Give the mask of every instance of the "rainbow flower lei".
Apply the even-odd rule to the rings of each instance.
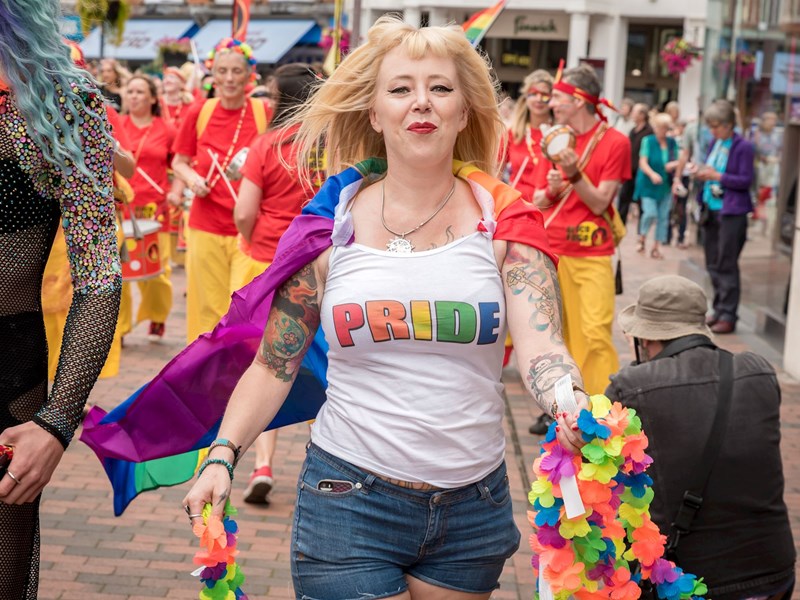
[[[205,65],[207,69],[212,70],[215,58],[219,54],[229,52],[234,52],[240,54],[246,58],[251,68],[251,73],[250,82],[256,80],[256,70],[257,61],[253,54],[252,47],[243,41],[231,37],[222,39],[213,50],[209,51]]]
[[[247,596],[240,588],[246,578],[235,561],[237,541],[238,525],[232,518],[238,513],[228,500],[225,507],[223,520],[211,514],[211,504],[206,504],[202,512],[202,523],[196,522],[193,527],[193,531],[200,540],[201,548],[194,556],[193,562],[202,566],[192,574],[199,576],[204,586],[199,595],[199,600],[247,600]]]
[[[580,455],[574,455],[560,445],[555,436],[555,424],[551,425],[533,469],[538,479],[532,483],[529,499],[533,509],[527,514],[535,533],[530,536],[530,545],[533,551],[532,566],[538,578],[540,565],[544,565],[543,578],[549,585],[556,600],[566,600],[570,595],[579,600],[634,600],[642,594],[639,584],[642,579],[649,579],[656,588],[657,597],[666,600],[685,600],[702,597],[708,590],[702,579],[685,572],[663,556],[666,540],[650,517],[649,506],[654,496],[651,479],[645,472],[653,460],[645,452],[648,441],[635,410],[613,403],[604,395],[595,395],[591,397],[591,410],[582,410],[577,423],[586,443]],[[586,512],[580,517],[567,520],[559,482],[562,476],[575,475]],[[632,574],[631,561],[638,561],[642,571]]]

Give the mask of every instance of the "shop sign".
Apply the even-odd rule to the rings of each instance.
[[[795,96],[800,95],[800,54],[796,54],[784,52],[777,52],[774,57],[770,89],[773,94],[783,95],[787,94]]]
[[[566,14],[544,14],[527,11],[521,11],[505,10],[499,17],[487,34],[489,38],[547,39],[554,40],[568,40],[570,16]]]

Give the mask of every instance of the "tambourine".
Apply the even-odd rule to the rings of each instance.
[[[544,156],[549,160],[553,162],[557,162],[557,157],[559,153],[568,148],[574,148],[576,143],[576,137],[574,132],[569,126],[563,125],[555,125],[542,132],[543,136],[541,146]]]
[[[226,168],[225,173],[229,180],[234,181],[239,181],[242,177],[241,168],[244,166],[249,152],[249,148],[245,147],[235,154]]]

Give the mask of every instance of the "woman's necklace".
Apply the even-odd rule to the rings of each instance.
[[[224,159],[220,164],[220,170],[213,179],[209,182],[208,186],[209,190],[214,188],[214,187],[221,177],[222,173],[226,170],[230,162],[233,152],[238,140],[245,116],[248,103],[246,98],[242,108],[238,122],[230,145]]]
[[[415,227],[407,231],[400,233],[396,232],[389,228],[386,223],[384,215],[385,201],[385,178],[382,182],[381,189],[381,221],[384,228],[396,237],[389,241],[386,246],[389,252],[401,254],[409,254],[413,252],[414,246],[409,240],[405,239],[407,235],[415,232],[432,220],[445,206],[454,193],[456,182],[455,177],[452,186],[440,204],[430,216]]]

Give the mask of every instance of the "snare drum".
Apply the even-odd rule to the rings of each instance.
[[[576,139],[574,131],[568,126],[564,125],[555,125],[544,131],[541,146],[544,156],[549,160],[553,162],[557,162],[557,155],[564,150],[568,148],[574,148],[576,143]]]
[[[142,235],[142,239],[135,239],[132,221],[128,220],[123,221],[123,230],[125,242],[129,257],[128,261],[122,263],[122,275],[123,281],[133,281],[147,279],[157,276],[162,273],[158,235],[162,225],[154,220],[138,219],[137,223]]]

